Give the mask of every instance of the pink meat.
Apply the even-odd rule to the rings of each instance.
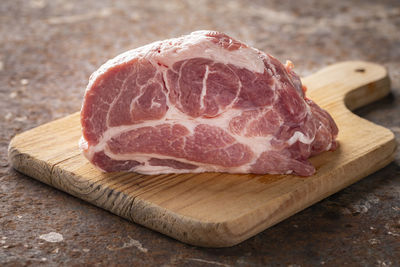
[[[147,174],[217,171],[216,172],[294,174],[305,176],[312,175],[316,169],[306,160],[311,156],[336,148],[337,127],[330,115],[306,97],[300,79],[292,70],[293,65],[289,62],[284,66],[276,59],[222,33],[205,31],[197,31],[189,35],[150,44],[127,52],[107,62],[91,76],[86,92],[81,113],[83,136],[79,145],[88,160],[103,171],[130,171]]]

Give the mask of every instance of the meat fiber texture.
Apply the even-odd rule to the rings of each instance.
[[[99,169],[106,172],[127,171],[145,174],[216,172],[269,174],[295,174],[308,177],[316,170],[307,159],[311,156],[336,148],[337,127],[330,115],[305,96],[305,90],[298,75],[292,70],[294,64],[287,62],[285,66],[273,57],[219,32],[207,31],[197,31],[185,36],[157,42],[126,52],[107,62],[91,75],[86,91],[81,112],[81,121],[83,132],[80,147],[85,157]]]

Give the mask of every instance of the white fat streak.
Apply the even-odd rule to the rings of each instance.
[[[301,132],[300,131],[296,131],[288,141],[287,140],[288,145],[291,145],[298,141],[305,144],[311,144],[313,141],[315,137],[316,136],[310,137],[309,137],[305,135]]]
[[[153,99],[155,98],[152,98],[151,107],[149,108],[157,107],[157,108],[161,106],[161,103],[158,102]]]
[[[239,173],[249,173],[250,169],[248,164],[243,166],[235,167],[229,167],[225,168],[220,166],[212,165],[206,165],[203,167],[199,167],[195,169],[176,169],[171,167],[165,166],[159,166],[141,165],[130,171],[147,175],[156,175],[162,173],[162,174],[177,173],[193,173],[216,172]]]
[[[316,134],[314,133],[312,137],[309,137],[305,135],[301,132],[300,131],[296,131],[291,137],[287,142],[288,145],[291,145],[298,141],[305,144],[310,144],[314,141]],[[307,103],[306,105],[307,113],[308,115],[312,115],[312,113],[309,105]],[[328,144],[329,148],[325,150],[329,150],[329,149],[331,145],[332,144]],[[319,129],[316,130],[319,131]]]
[[[146,56],[149,55],[163,64],[170,67],[176,62],[188,59],[195,57],[200,57],[209,59],[219,63],[236,65],[234,66],[247,69],[250,71],[260,73],[264,73],[264,64],[263,60],[260,56],[260,51],[250,47],[241,47],[236,50],[230,51],[213,42],[207,37],[204,36],[209,32],[207,31],[196,31],[187,36],[154,43],[154,45],[160,47],[160,53],[149,52]],[[151,50],[151,47],[146,48]]]
[[[155,127],[164,124],[171,124],[169,125],[178,124],[185,126],[193,135],[195,126],[202,124],[206,124],[211,126],[215,126],[227,130],[229,127],[229,123],[232,118],[240,115],[243,111],[236,109],[230,109],[223,113],[217,118],[193,118],[181,112],[172,105],[170,105],[165,117],[159,120],[148,120],[141,123],[134,124],[130,125],[126,125],[114,127],[109,127],[103,134],[98,144],[94,146],[89,147],[89,150],[93,150],[93,152],[97,152],[101,151],[105,148],[108,141],[117,136],[128,131],[134,130],[145,127]],[[85,144],[85,140],[83,140],[82,144]]]
[[[94,154],[94,150],[92,146],[90,148],[87,141],[83,136],[82,136],[79,141],[79,145],[78,143],[79,148],[85,157],[91,162]]]
[[[161,174],[178,173],[194,173],[207,172],[203,168],[199,168],[191,170],[187,169],[177,169],[166,166],[157,166],[145,165],[141,165],[137,167],[136,167],[129,171],[142,174],[149,175]]]
[[[331,143],[330,141],[325,150],[328,151],[329,151],[332,145],[332,141]]]
[[[207,90],[207,82],[208,76],[210,72],[209,70],[209,66],[207,65],[206,64],[206,69],[202,83],[202,89],[200,97],[200,108],[203,109],[204,107],[204,98],[206,94]]]
[[[145,165],[141,165],[137,167],[136,167],[130,171],[147,175],[154,175],[162,173],[162,174],[177,173],[193,173],[216,172],[239,173],[249,173],[250,169],[248,165],[246,165],[238,167],[231,167],[225,168],[220,166],[212,165],[207,165],[203,167],[199,167],[195,169],[176,169],[171,167],[165,166],[155,166]]]
[[[266,56],[265,59],[267,61],[268,65],[272,70],[272,73],[270,69],[268,69],[269,71],[270,76],[273,72],[274,75],[272,76],[276,81],[278,80],[277,77],[275,77],[277,74],[276,69],[274,64],[272,64],[269,56]]]
[[[273,135],[263,136],[244,137],[239,135],[232,135],[238,142],[239,143],[246,145],[253,151],[254,155],[253,162],[250,163],[250,165],[256,161],[260,156],[263,152],[268,151],[271,149],[271,141],[274,137]]]
[[[86,140],[85,140],[83,136],[82,136],[79,141],[79,148],[82,150],[87,150],[88,148],[88,144]]]

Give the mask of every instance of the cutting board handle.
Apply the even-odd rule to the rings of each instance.
[[[308,87],[307,96],[313,99],[318,99],[318,105],[324,106],[329,110],[329,105],[342,105],[351,110],[364,106],[386,96],[390,91],[390,80],[386,68],[381,65],[373,63],[361,61],[347,61],[328,66],[313,74],[301,80]]]

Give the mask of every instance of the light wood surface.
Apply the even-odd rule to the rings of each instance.
[[[341,146],[334,152],[326,152],[310,160],[317,169],[316,174],[307,178],[290,175],[235,175],[223,173],[212,173],[147,176],[133,173],[102,173],[95,169],[78,151],[78,141],[81,135],[79,112],[38,127],[18,135],[11,142],[9,148],[9,158],[15,169],[45,183],[114,213],[134,222],[138,223],[189,244],[208,247],[225,247],[237,244],[385,166],[393,160],[396,147],[393,133],[387,129],[374,124],[355,115],[346,108],[352,109],[368,104],[388,94],[390,89],[390,82],[385,69],[380,65],[364,62],[351,61],[332,65],[304,79],[304,83],[308,88],[307,95],[324,108],[333,116],[339,127],[338,140]]]

